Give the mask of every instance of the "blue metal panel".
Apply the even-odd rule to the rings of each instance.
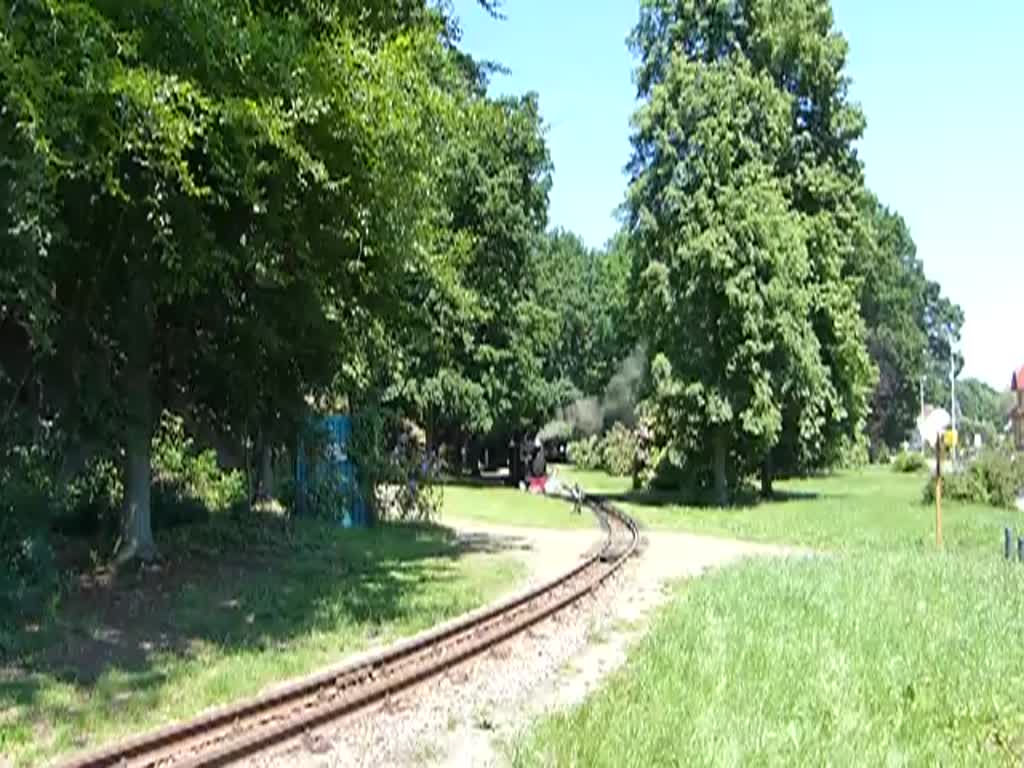
[[[305,448],[300,444],[297,454],[296,479],[300,493],[306,493],[310,480],[334,482],[346,502],[345,507],[337,510],[335,514],[344,527],[365,526],[368,522],[365,504],[358,489],[355,464],[349,458],[348,449],[352,435],[351,417],[344,415],[332,415],[321,420],[316,426],[325,433],[324,455],[308,458],[315,465],[306,467],[307,458]]]

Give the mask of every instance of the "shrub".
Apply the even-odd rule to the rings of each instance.
[[[401,417],[389,408],[378,406],[366,406],[354,418],[350,455],[356,468],[357,489],[340,489],[342,504],[351,504],[353,491],[357,491],[367,505],[371,523],[381,520],[430,520],[438,515],[443,501],[440,480],[443,465],[435,452],[427,448],[425,431],[418,425]],[[336,500],[329,500],[332,505],[337,509]]]
[[[927,461],[924,455],[915,451],[902,451],[896,456],[891,465],[894,472],[901,473],[914,473],[919,472],[927,468]]]
[[[48,602],[52,607],[58,584],[57,566],[47,531],[45,510],[32,505],[24,506],[25,498],[16,503],[8,499],[0,499],[0,616],[7,617],[0,624],[0,660],[14,648],[18,635],[17,624],[31,617],[38,619]]]
[[[38,609],[52,593],[57,583],[56,565],[49,540],[49,527],[53,506],[53,467],[47,452],[38,447],[12,446],[7,444],[0,452],[0,616],[21,618],[38,613]],[[12,623],[0,620],[0,652],[8,646],[10,638],[6,631]]]
[[[178,484],[161,480],[153,484],[151,494],[151,520],[154,531],[166,530],[185,525],[207,522],[210,518],[210,508],[202,499],[184,489]]]
[[[835,458],[835,468],[840,469],[850,470],[863,468],[870,463],[869,442],[865,435],[859,435],[853,438],[844,437],[838,448]]]
[[[586,470],[595,470],[601,468],[603,460],[600,442],[597,436],[591,436],[568,444],[568,457],[578,468]]]
[[[652,456],[650,478],[647,485],[652,491],[673,493],[675,497],[685,502],[696,502],[700,494],[699,488],[708,486],[711,482],[710,473],[704,468],[694,468],[685,466],[680,459],[668,446],[654,449]]]
[[[165,412],[154,438],[152,459],[154,483],[154,494],[162,493],[161,503],[170,502],[175,495],[188,507],[197,502],[213,512],[224,511],[247,497],[246,480],[243,472],[235,470],[225,471],[218,466],[215,450],[196,451],[193,440],[185,432],[181,417]]]
[[[618,421],[606,434],[600,443],[600,450],[601,466],[605,471],[614,476],[627,476],[632,473],[637,447],[637,435]]]
[[[1011,454],[993,449],[988,449],[981,452],[978,457],[960,472],[943,475],[943,497],[951,500],[988,505],[1015,510],[1018,494],[1024,485],[1024,463]],[[927,502],[935,502],[935,478],[931,477],[925,486],[924,497]]]
[[[56,506],[56,512],[51,529],[63,535],[73,537],[100,537],[112,545],[116,538],[119,522],[122,487],[118,470],[112,460],[100,458],[88,461],[82,471],[68,483],[66,496]]]
[[[891,463],[892,457],[889,447],[884,443],[880,443],[876,449],[874,459],[875,463],[881,465],[887,465]]]

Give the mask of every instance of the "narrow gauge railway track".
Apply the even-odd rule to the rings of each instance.
[[[60,768],[204,768],[231,764],[287,741],[321,725],[368,708],[483,653],[565,608],[596,589],[633,554],[640,540],[635,522],[600,497],[588,497],[585,501],[608,534],[602,546],[568,572],[536,588],[447,623],[356,662],[310,676],[267,693],[68,760]]]

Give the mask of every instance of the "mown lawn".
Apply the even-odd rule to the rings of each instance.
[[[629,664],[577,710],[545,721],[517,751],[517,766],[819,765],[949,765],[1018,763],[1024,755],[1024,643],[1024,567],[1010,567],[995,557],[888,552],[877,555],[856,554],[829,560],[748,563],[687,585],[633,653]]]
[[[602,471],[580,469],[572,465],[559,465],[558,470],[558,476],[565,482],[571,484],[578,484],[584,491],[595,494],[619,495],[629,493],[632,489],[632,479],[628,477],[614,477]]]
[[[919,502],[923,478],[875,470],[783,485],[791,500],[728,511],[657,505],[650,497],[626,505],[650,526],[814,545],[831,551],[818,559],[756,560],[682,585],[624,668],[576,710],[543,721],[513,752],[518,766],[807,765],[922,765],[1021,764],[1024,750],[1024,566],[1001,560],[1002,525],[1024,525],[1024,516],[985,508],[949,505],[945,510],[946,551],[936,552],[933,543],[934,509]]]
[[[923,548],[934,542],[934,506],[921,503],[925,474],[897,474],[886,468],[872,467],[862,471],[780,482],[776,486],[778,501],[724,509],[679,504],[668,494],[632,492],[629,480],[566,468],[562,474],[579,482],[587,491],[606,493],[645,526],[652,529],[679,530],[763,541],[790,543],[830,550]],[[984,506],[947,503],[944,507],[944,539],[951,549],[987,549],[1000,546],[1003,527],[1024,521],[1018,513]]]
[[[160,571],[118,577],[90,576],[70,588],[51,623],[23,627],[20,656],[0,665],[0,756],[19,765],[35,765],[54,756],[98,744],[255,693],[270,684],[336,662],[349,653],[414,632],[481,605],[513,587],[523,575],[521,565],[511,556],[464,551],[448,530],[434,526],[386,526],[374,531],[350,531],[313,523],[282,526],[272,532],[255,525],[216,520],[212,524],[171,531],[160,542],[167,561]]]
[[[517,489],[490,484],[453,483],[445,486],[443,492],[442,521],[453,518],[491,524],[540,528],[579,529],[595,528],[594,517],[585,511],[580,515],[574,514],[572,505],[563,500],[525,493]]]

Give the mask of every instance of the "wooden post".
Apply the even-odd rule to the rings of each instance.
[[[943,545],[942,530],[942,455],[944,443],[944,436],[940,432],[936,441],[936,484],[935,489],[936,511],[936,546],[941,549]]]

